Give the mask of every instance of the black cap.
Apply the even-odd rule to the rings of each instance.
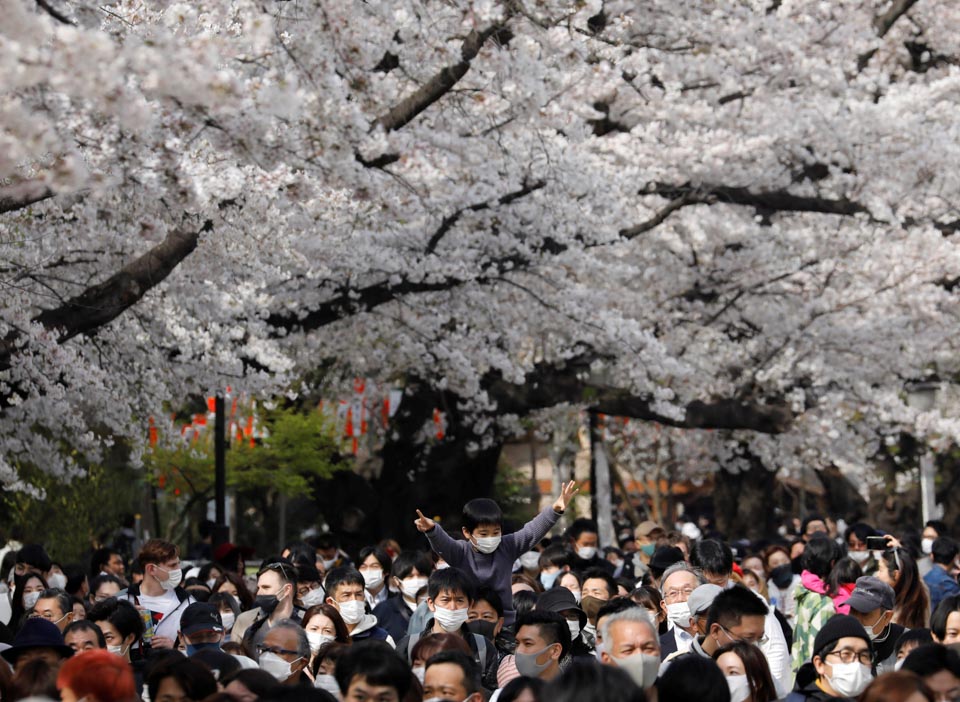
[[[850,637],[860,638],[870,644],[869,638],[864,627],[858,620],[851,616],[838,614],[830,618],[823,626],[815,638],[813,651],[815,655],[821,655],[838,641],[843,638]]]
[[[35,544],[31,544],[23,547],[17,552],[16,563],[24,563],[37,569],[45,574],[51,568],[52,562],[42,545]]]
[[[560,613],[568,610],[572,610],[577,612],[581,627],[585,626],[588,618],[586,613],[581,609],[571,591],[564,587],[555,587],[540,595],[536,602],[535,609],[539,611],[548,611]]]
[[[223,633],[222,619],[217,608],[212,605],[200,602],[194,602],[185,609],[180,620],[180,630],[183,635],[190,636],[202,632],[208,632]]]
[[[668,568],[672,565],[679,562],[684,561],[684,555],[682,550],[676,547],[668,546],[657,548],[649,563],[650,570],[659,577]]]

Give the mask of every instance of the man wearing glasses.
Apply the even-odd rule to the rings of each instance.
[[[717,585],[706,584],[697,588],[689,598],[690,607],[696,617],[700,608],[699,602],[712,601],[706,613],[706,635],[693,640],[689,653],[711,659],[719,648],[736,643],[744,643],[759,646],[766,643],[765,628],[765,620],[768,613],[767,607],[757,598],[753,592],[742,586],[736,586],[727,590],[721,590]],[[675,654],[665,660],[659,673],[663,674],[671,661],[680,654]]]
[[[762,642],[758,644],[766,659],[778,694],[783,695],[790,689],[792,682],[791,654],[782,628],[776,617],[775,611],[759,594],[749,591],[767,610],[764,626]],[[712,539],[705,539],[697,543],[691,554],[691,563],[702,570],[707,581],[727,590],[735,585],[732,579],[734,556],[728,544]],[[720,645],[728,643],[725,639]]]
[[[664,572],[661,584],[664,599],[663,606],[667,612],[670,628],[660,639],[662,660],[676,652],[685,653],[689,651],[696,634],[696,630],[687,602],[693,591],[705,582],[701,573],[692,569],[684,561],[670,566]]]
[[[812,662],[817,677],[810,683],[790,695],[790,700],[819,702],[838,698],[842,700],[855,700],[873,679],[871,668],[872,657],[870,643],[864,628],[855,618],[847,615],[836,615],[827,621],[815,638]]]
[[[71,598],[63,590],[49,589],[41,593],[40,597],[34,607],[32,617],[40,617],[56,625],[62,633],[72,622],[74,618]]]

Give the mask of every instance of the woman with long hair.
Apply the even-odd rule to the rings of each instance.
[[[920,575],[917,563],[907,550],[899,548],[892,548],[883,552],[878,564],[877,577],[895,590],[895,606],[893,622],[910,629],[921,629],[929,626],[931,611],[929,593]]]
[[[731,694],[731,702],[771,702],[778,698],[768,663],[763,653],[756,645],[737,642],[721,648],[714,653],[714,658],[726,678]]]
[[[247,611],[253,607],[253,602],[254,598],[242,577],[236,573],[228,570],[223,572],[214,584],[211,592],[215,594],[223,592],[232,595],[239,603],[242,611]]]
[[[41,593],[48,589],[47,582],[40,576],[30,571],[22,575],[14,575],[14,593],[11,607],[10,626],[15,632],[21,627],[38,600]]]
[[[310,663],[312,664],[318,652],[324,644],[335,642],[342,644],[351,644],[351,639],[347,627],[336,608],[328,604],[320,604],[307,609],[301,619],[301,624],[306,631],[311,651],[311,658]]]

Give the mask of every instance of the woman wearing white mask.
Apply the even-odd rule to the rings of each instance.
[[[738,642],[721,648],[715,652],[714,658],[726,678],[731,696],[731,702],[771,702],[778,698],[768,664],[762,651],[755,645]]]
[[[386,579],[391,570],[392,564],[390,557],[383,549],[373,546],[369,546],[362,549],[359,554],[359,565],[358,569],[364,578],[366,591],[365,595],[368,606],[372,609],[387,600],[389,594]]]
[[[225,593],[218,593],[210,596],[207,602],[217,608],[221,617],[224,635],[223,642],[225,643],[230,641],[230,634],[236,621],[236,617],[240,612],[240,606],[236,599],[232,595]]]
[[[15,576],[14,580],[13,603],[11,608],[10,627],[16,631],[32,611],[42,592],[48,588],[46,581],[39,575],[32,573]]]
[[[347,627],[336,608],[328,604],[322,604],[308,608],[301,619],[301,625],[305,629],[311,650],[310,668],[313,669],[316,656],[319,650],[326,644],[333,642],[344,644],[349,644],[351,640]]]

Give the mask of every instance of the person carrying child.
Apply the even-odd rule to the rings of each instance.
[[[547,507],[518,531],[504,536],[502,532],[503,513],[495,501],[485,498],[472,499],[463,508],[463,533],[465,541],[454,540],[441,528],[436,528],[436,522],[417,510],[416,528],[427,536],[432,549],[452,567],[459,568],[473,577],[480,584],[492,587],[501,598],[505,606],[505,627],[512,627],[517,616],[512,606],[511,577],[514,562],[522,554],[531,550],[557,522],[579,489],[572,480],[562,486],[560,495],[551,507]]]

